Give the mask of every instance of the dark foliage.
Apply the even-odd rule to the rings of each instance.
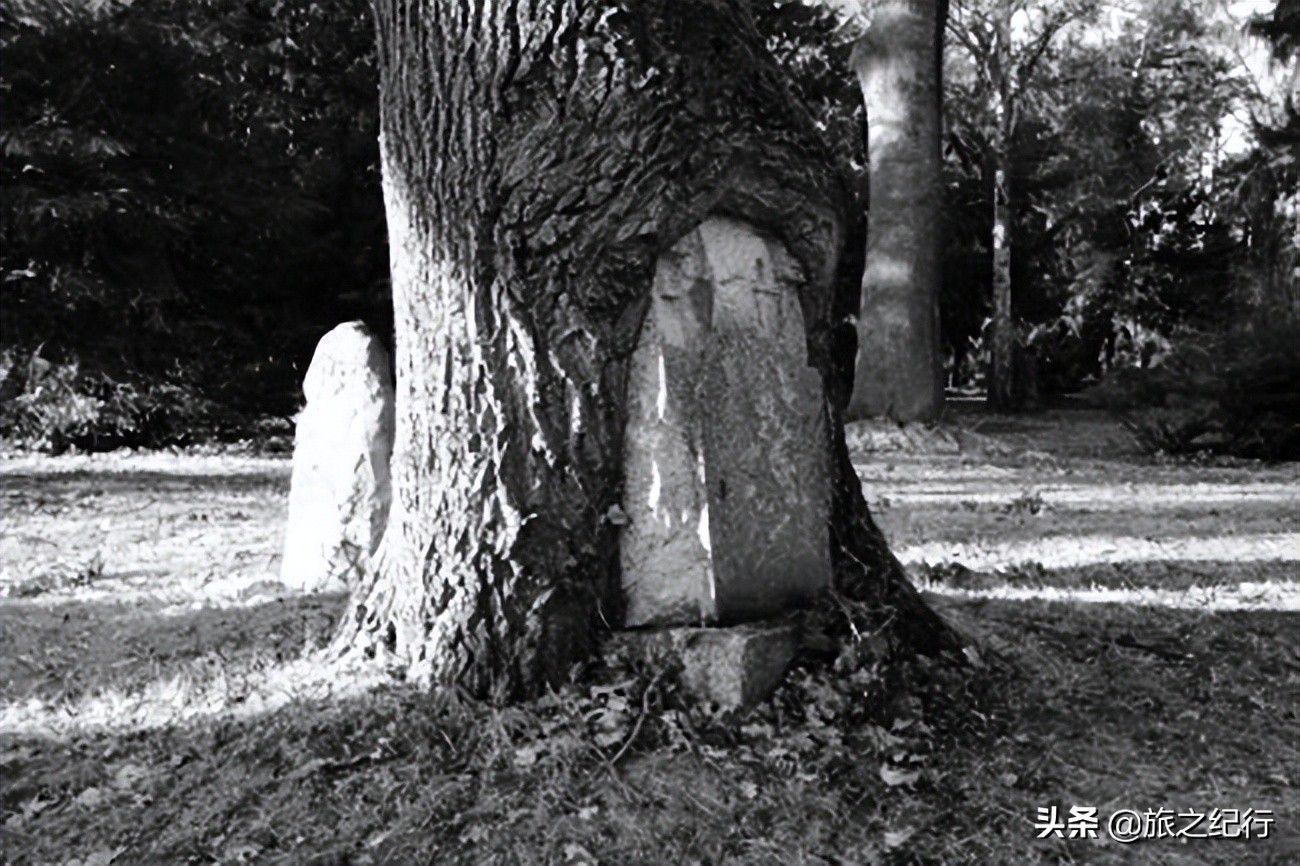
[[[249,417],[294,411],[299,373],[318,335],[340,319],[361,316],[384,328],[386,252],[376,165],[375,83],[368,8],[358,0],[329,4],[236,3],[224,0],[90,4],[67,0],[25,0],[1,10],[5,112],[0,120],[0,268],[3,272],[5,391],[23,399],[6,399],[0,422],[6,436],[93,447],[181,442],[189,429],[243,428]]]
[[[1300,458],[1300,330],[1293,326],[1272,326],[1181,340],[1181,347],[1159,367],[1144,369],[1130,368],[1117,370],[1089,393],[1093,400],[1120,415],[1148,450],[1172,454],[1211,453],[1270,460]]]
[[[1277,57],[1283,58],[1300,50],[1300,0],[1278,0],[1271,17],[1262,17],[1253,22],[1252,27],[1255,32],[1272,42]]]

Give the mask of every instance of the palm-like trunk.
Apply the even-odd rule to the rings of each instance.
[[[938,350],[938,302],[941,273],[941,164],[940,160],[941,52],[945,3],[940,0],[888,0],[877,4],[870,28],[852,58],[862,89],[867,112],[870,191],[869,227],[858,329],[859,344],[850,410],[850,417],[890,416],[900,420],[934,420],[943,408],[942,372]]]
[[[378,0],[377,13],[381,75],[382,152],[396,323],[397,423],[392,478],[394,497],[386,536],[339,643],[357,652],[394,654],[423,679],[520,692],[563,677],[588,655],[600,631],[621,620],[617,511],[621,496],[629,360],[648,307],[655,261],[683,235],[714,213],[742,220],[782,241],[803,269],[800,293],[810,366],[830,377],[828,335],[832,296],[851,284],[836,270],[849,198],[841,177],[761,46],[743,1],[615,3],[442,0]],[[842,553],[845,575],[858,593],[896,600],[921,640],[942,640],[942,628],[915,597],[871,522],[849,465],[836,410],[827,404],[828,428],[838,457],[833,529],[853,549]]]

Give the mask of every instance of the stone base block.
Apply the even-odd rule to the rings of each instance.
[[[688,694],[698,700],[713,702],[723,708],[734,709],[753,705],[767,698],[781,681],[794,659],[800,643],[800,627],[797,621],[785,620],[778,622],[755,623],[730,627],[668,627],[619,632],[610,639],[610,648],[615,653],[660,664],[680,664],[682,684]]]

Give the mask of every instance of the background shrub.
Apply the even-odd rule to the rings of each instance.
[[[1228,333],[1184,337],[1175,351],[1161,365],[1146,369],[1128,368],[1115,371],[1088,393],[1093,401],[1119,414],[1149,450],[1173,454],[1207,452],[1262,459],[1300,459],[1300,326],[1290,323],[1243,326]]]

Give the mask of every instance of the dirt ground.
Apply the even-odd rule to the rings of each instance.
[[[470,769],[460,750],[432,758],[424,741],[391,746],[425,703],[374,671],[341,671],[320,658],[345,599],[287,592],[276,580],[290,465],[282,458],[152,453],[0,458],[0,768],[5,862],[60,864],[298,862],[707,863],[1296,863],[1300,852],[1300,465],[1173,461],[1141,455],[1122,426],[1098,412],[1068,409],[1008,420],[958,405],[942,429],[855,425],[849,439],[868,500],[897,553],[930,596],[994,661],[959,720],[928,719],[937,746],[870,796],[842,780],[846,768],[782,745],[805,770],[776,774],[746,764],[776,733],[736,734],[729,751],[664,746],[637,753],[619,781],[593,782],[580,759],[543,783],[531,760],[508,771]],[[1276,818],[1266,839],[1154,839],[1128,845],[1097,839],[1035,838],[1038,808],[1096,806],[1103,818],[1119,809],[1264,809]],[[311,743],[344,743],[344,752],[313,753]],[[688,789],[696,799],[685,807],[670,795]]]

